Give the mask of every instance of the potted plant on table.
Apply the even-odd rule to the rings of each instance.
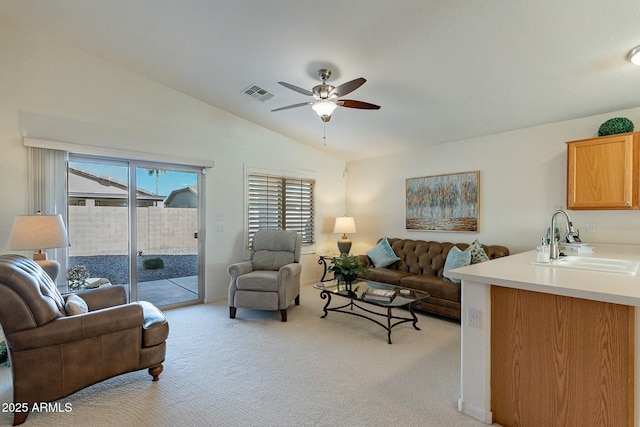
[[[345,283],[347,291],[351,291],[351,284],[357,278],[359,274],[367,274],[369,270],[357,256],[352,256],[344,253],[337,257],[333,258],[329,267],[327,270],[334,273],[334,277],[338,282],[338,284]]]

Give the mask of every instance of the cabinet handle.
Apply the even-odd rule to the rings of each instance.
[[[628,206],[632,203],[629,202],[631,201],[625,200],[624,204],[627,206]]]

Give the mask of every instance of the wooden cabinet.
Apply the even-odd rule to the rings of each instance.
[[[567,171],[567,209],[640,209],[639,190],[640,184],[639,180],[640,132],[635,132],[568,142]]]
[[[634,413],[635,307],[509,288],[491,286],[491,406],[494,423],[505,426],[634,426]]]

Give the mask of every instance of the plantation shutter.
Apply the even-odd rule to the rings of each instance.
[[[308,179],[290,178],[260,174],[248,174],[248,244],[250,248],[255,233],[260,229],[276,229],[296,231],[302,235],[303,245],[314,243],[314,220],[313,199],[314,181]]]
[[[285,178],[285,206],[284,229],[295,231],[302,235],[302,244],[312,244],[314,241],[314,227],[313,192],[314,182],[309,180]]]

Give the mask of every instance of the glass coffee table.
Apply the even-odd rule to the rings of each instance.
[[[343,283],[339,283],[335,280],[318,283],[313,287],[321,291],[320,296],[327,301],[323,309],[325,314],[320,317],[325,318],[329,311],[345,313],[367,319],[382,326],[388,332],[388,343],[392,345],[391,338],[392,328],[403,323],[412,322],[415,329],[420,330],[417,325],[418,319],[413,310],[414,304],[429,297],[429,293],[422,291],[366,280],[359,280],[352,283],[350,289]],[[395,315],[391,311],[395,308],[407,308],[411,317],[403,317]],[[348,301],[340,306],[329,307],[334,295],[343,298]],[[373,300],[375,294],[392,294],[390,298],[378,295],[383,300]],[[372,310],[374,306],[386,309],[386,314]],[[378,320],[374,316],[386,318],[386,324]]]

